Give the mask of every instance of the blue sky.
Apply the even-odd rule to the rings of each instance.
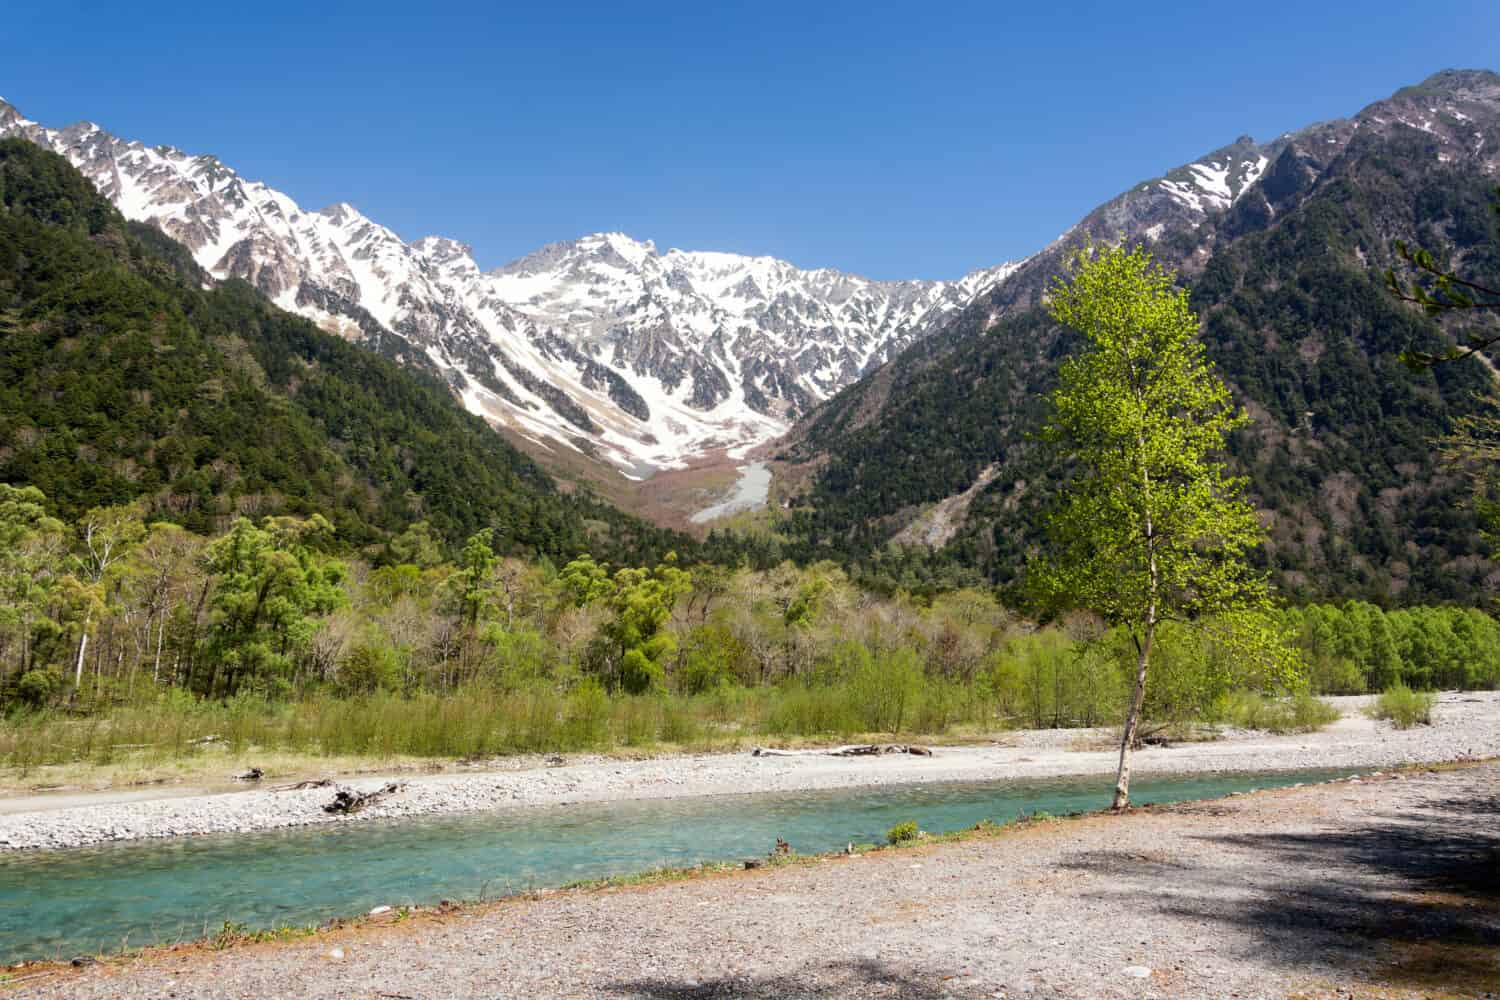
[[[430,13],[413,4],[88,4],[11,2],[0,22],[0,94],[49,126],[88,118],[123,136],[216,154],[248,177],[265,180],[310,208],[346,200],[409,239],[435,233],[470,242],[482,267],[494,267],[549,241],[614,229],[667,246],[778,255],[804,266],[832,266],[879,278],[944,277],[1035,251],[1104,199],[1247,133],[1259,139],[1357,109],[1443,67],[1500,69],[1500,3],[1092,4],[929,3],[668,3],[440,4]]]

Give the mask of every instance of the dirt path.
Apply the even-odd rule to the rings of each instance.
[[[120,966],[104,965],[20,985],[23,995],[59,997],[642,997],[1213,997],[1482,996],[1500,985],[1500,761],[1481,765],[1277,791],[1131,814],[1039,823],[986,839],[638,888],[567,892],[450,914],[420,915],[404,923],[328,932],[299,943],[165,954]]]

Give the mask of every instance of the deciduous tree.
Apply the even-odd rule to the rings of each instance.
[[[1194,626],[1213,616],[1229,622],[1242,613],[1270,607],[1268,584],[1246,563],[1246,554],[1262,540],[1263,530],[1252,507],[1240,497],[1242,481],[1228,475],[1220,458],[1227,434],[1246,420],[1206,357],[1186,294],[1144,248],[1087,247],[1072,260],[1068,279],[1059,279],[1050,294],[1051,316],[1084,336],[1086,347],[1061,365],[1047,434],[1072,463],[1072,477],[1048,524],[1051,547],[1032,579],[1039,595],[1055,608],[1085,608],[1127,631],[1135,652],[1134,684],[1123,730],[1114,808],[1128,806],[1131,761],[1159,629],[1168,621]],[[1250,628],[1241,632],[1252,647],[1267,633]]]

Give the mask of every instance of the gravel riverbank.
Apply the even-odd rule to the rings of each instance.
[[[450,997],[824,998],[829,997],[1307,998],[1491,996],[1500,979],[1500,832],[1500,761],[1435,771],[1388,774],[1182,805],[1032,824],[979,839],[627,888],[546,893],[458,911],[423,911],[397,924],[394,913],[292,943],[162,950],[133,960],[34,972],[13,985],[19,995],[42,997],[382,997],[415,1000]]]
[[[401,782],[401,789],[354,816],[330,816],[321,808],[333,798],[333,788],[200,794],[181,788],[59,797],[31,796],[0,809],[0,851],[72,847],[104,842],[260,830],[316,824],[569,803],[827,789],[902,783],[1058,777],[1112,772],[1117,760],[1103,730],[1055,730],[1010,733],[991,746],[935,747],[932,757],[753,757],[749,753],[667,757],[642,761],[587,759],[570,763],[423,776],[367,776],[338,782],[339,787],[371,792],[389,781]],[[1443,694],[1432,726],[1400,731],[1362,716],[1363,698],[1331,699],[1346,715],[1321,732],[1283,736],[1241,733],[1216,741],[1145,749],[1136,756],[1136,774],[1358,767],[1382,768],[1402,764],[1500,756],[1500,692]]]

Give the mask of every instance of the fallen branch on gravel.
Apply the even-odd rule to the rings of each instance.
[[[333,779],[325,778],[300,781],[292,784],[273,786],[268,790],[275,792],[294,790],[301,790],[328,787],[334,784]]]
[[[757,747],[752,750],[752,756],[838,756],[842,757],[875,756],[894,754],[906,754],[922,756],[932,756],[932,751],[924,746],[893,744],[886,745],[870,744],[844,746],[828,749],[800,750],[785,750]]]
[[[353,814],[378,801],[401,790],[402,784],[392,782],[375,791],[364,793],[346,789],[338,790],[332,802],[325,805],[322,809],[328,814]]]

